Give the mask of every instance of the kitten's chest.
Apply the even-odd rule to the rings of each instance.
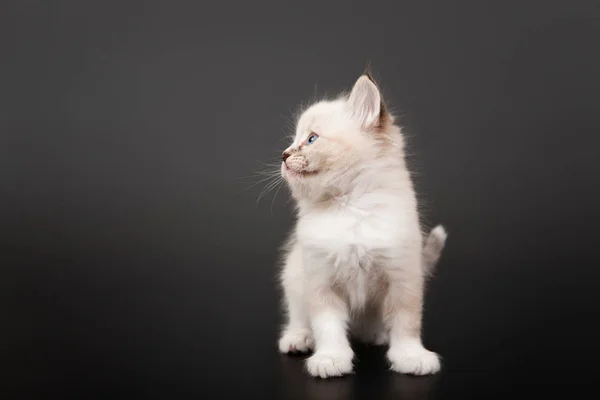
[[[296,233],[299,241],[308,255],[305,266],[310,275],[320,275],[325,272],[324,276],[337,286],[342,289],[352,308],[360,308],[366,304],[367,299],[377,288],[381,280],[380,260],[386,258],[391,250],[395,245],[397,230],[394,216],[386,218],[386,214],[368,212],[357,209],[351,209],[344,212],[331,212],[306,216],[298,221]]]
[[[393,245],[394,237],[393,223],[383,215],[354,208],[331,212],[326,212],[304,216],[298,221],[297,230],[298,238],[304,246],[332,257],[336,258],[341,262],[348,264],[355,264]]]

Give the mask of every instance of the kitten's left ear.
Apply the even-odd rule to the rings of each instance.
[[[380,127],[385,110],[380,92],[377,86],[374,82],[370,74],[366,73],[357,80],[347,101],[350,109],[354,117],[358,119],[363,129],[370,130]]]

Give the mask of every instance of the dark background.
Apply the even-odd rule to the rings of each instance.
[[[598,247],[600,88],[600,8],[597,1],[507,1],[285,2],[82,1],[4,0],[0,8],[0,300],[0,358],[4,364],[0,388],[3,398],[32,398],[46,394],[76,394],[84,398],[266,398],[307,399],[351,398],[518,398],[557,392],[574,395],[595,383],[597,355]],[[344,379],[317,382],[303,374],[301,359],[280,356],[275,348],[280,320],[276,282],[277,249],[292,223],[291,203],[285,188],[256,201],[264,184],[253,186],[253,172],[278,159],[298,106],[318,96],[348,89],[369,62],[409,138],[410,160],[426,224],[444,223],[450,234],[438,271],[427,292],[424,331],[425,344],[445,357],[443,372],[431,378],[411,378],[386,371],[383,350],[358,348],[357,373]]]

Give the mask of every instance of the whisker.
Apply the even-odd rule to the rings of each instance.
[[[275,179],[278,177],[276,176],[267,176],[250,185],[244,189],[244,191],[248,190],[254,187],[259,184],[270,181],[270,180]]]
[[[265,186],[261,191],[255,203],[255,208],[257,207],[262,197],[272,190],[280,183],[283,181],[283,177],[278,177],[266,185]]]
[[[271,213],[273,213],[273,206],[278,193],[283,185],[283,180],[281,180],[278,185],[277,191],[276,191],[274,196],[273,197],[271,204]]]
[[[257,201],[260,200],[260,196],[261,197],[269,191],[278,183],[280,179],[279,177],[275,177],[266,184],[259,194],[259,197]]]
[[[261,178],[267,176],[274,176],[278,174],[279,174],[279,170],[275,171],[271,170],[273,171],[257,171],[253,172],[253,175],[237,177],[236,179],[250,179]]]

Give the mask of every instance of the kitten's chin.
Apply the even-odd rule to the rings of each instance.
[[[281,171],[285,179],[305,179],[312,176],[316,175],[319,171],[308,171],[304,170],[298,171],[289,168],[285,162],[282,162]]]

